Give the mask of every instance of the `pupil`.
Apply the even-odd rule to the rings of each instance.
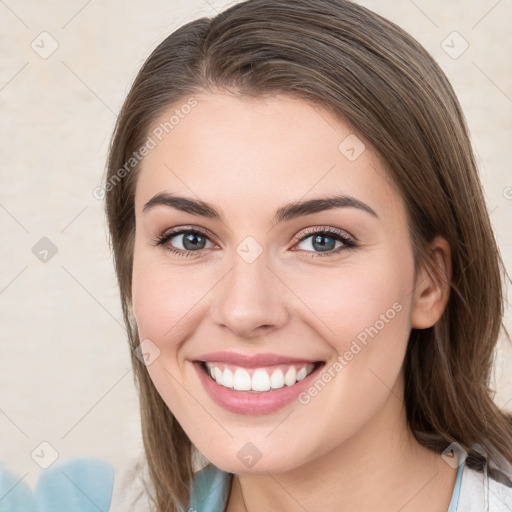
[[[335,241],[333,237],[322,235],[316,235],[314,238],[313,243],[313,247],[318,250],[322,252],[332,250],[334,249]],[[322,242],[322,240],[326,240],[330,241],[328,243]]]
[[[184,238],[184,242],[183,244],[186,249],[195,249],[199,248],[200,249],[204,247],[204,238],[193,233],[188,233]],[[202,241],[203,243],[197,241],[201,239],[203,239]]]

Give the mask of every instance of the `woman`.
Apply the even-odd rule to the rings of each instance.
[[[511,509],[512,418],[494,405],[487,382],[503,313],[502,264],[491,228],[463,116],[451,86],[437,64],[415,40],[389,21],[346,0],[281,1],[251,0],[235,5],[212,19],[194,20],[170,35],[144,63],[121,110],[112,141],[105,187],[107,215],[141,405],[143,438],[148,472],[147,490],[154,510],[242,511],[349,510],[505,511]]]

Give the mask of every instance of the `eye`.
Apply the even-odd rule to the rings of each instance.
[[[308,231],[306,236],[300,237],[297,245],[302,250],[313,254],[307,256],[314,257],[333,256],[345,250],[356,247],[356,243],[352,238],[342,231],[332,228],[322,227],[318,227]]]
[[[318,257],[333,256],[343,251],[356,247],[356,242],[348,235],[343,231],[327,227],[318,227],[307,230],[305,236],[297,237],[298,242],[296,245],[301,250],[308,253],[308,257]],[[180,257],[193,257],[215,246],[208,235],[202,231],[195,229],[181,229],[168,230],[154,240],[154,245],[161,246],[167,251]]]
[[[194,256],[194,254],[210,248],[216,245],[212,243],[207,235],[201,231],[193,229],[176,229],[164,233],[154,241],[154,245],[161,246],[168,251],[179,256],[187,257]]]

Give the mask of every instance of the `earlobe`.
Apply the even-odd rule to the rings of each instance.
[[[411,327],[418,329],[425,329],[434,325],[441,317],[445,309],[448,302],[450,291],[450,284],[452,275],[451,252],[448,242],[443,237],[436,237],[430,245],[430,256],[429,264],[418,271],[413,294],[413,301],[411,315]]]

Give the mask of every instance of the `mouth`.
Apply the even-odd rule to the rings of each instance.
[[[219,362],[210,362],[200,361],[201,368],[209,377],[219,385],[237,391],[247,391],[253,393],[263,393],[293,386],[307,377],[324,363],[320,361],[310,363],[290,364],[283,364],[275,366],[252,368],[243,367]]]
[[[246,415],[261,415],[275,412],[293,403],[298,401],[298,396],[311,386],[325,365],[326,361],[311,361],[295,359],[276,358],[270,359],[266,357],[247,359],[223,357],[223,361],[215,360],[199,360],[191,361],[197,373],[203,387],[213,402],[229,412]]]

